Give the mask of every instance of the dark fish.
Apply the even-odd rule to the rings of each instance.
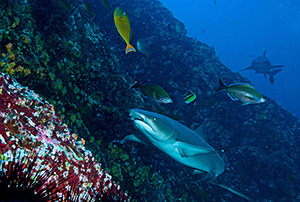
[[[139,39],[137,42],[137,50],[142,53],[146,55],[147,57],[147,64],[149,61],[150,55],[156,51],[151,50],[153,51],[151,51],[149,48],[149,47],[151,44],[151,43],[150,39],[142,38],[143,39]]]
[[[147,97],[148,98],[152,99],[160,103],[165,103],[163,104],[171,103],[173,102],[171,98],[167,92],[164,89],[157,85],[153,84],[148,84],[140,85],[135,77],[135,82],[129,89],[135,88],[139,88],[142,92],[143,96]]]
[[[130,44],[131,34],[132,34],[131,31],[130,23],[128,15],[126,14],[124,10],[123,10],[119,7],[117,7],[114,12],[114,18],[115,26],[117,30],[126,43],[127,45],[125,50],[125,54],[127,54],[130,52],[136,52],[135,48]]]
[[[185,90],[188,90],[191,94],[185,96],[184,101],[186,104],[189,104],[195,100],[197,96],[196,95],[195,93],[187,89]]]
[[[68,1],[66,0],[59,0],[60,4],[68,11],[71,12],[71,7]]]
[[[185,26],[183,22],[177,22],[175,27],[176,31],[180,36],[188,34],[187,33],[187,29],[186,31]]]
[[[232,84],[228,86],[224,85],[224,84],[219,77],[219,81],[220,87],[214,92],[217,92],[222,90],[226,90],[229,97],[233,100],[239,100],[244,103],[242,104],[244,105],[251,104],[255,104],[265,102],[265,100],[261,94],[257,91],[249,84]]]
[[[101,0],[102,5],[110,12],[112,12],[112,10],[111,10],[109,2],[106,0]]]
[[[89,2],[85,2],[85,9],[94,19],[95,15],[92,11],[92,7]]]

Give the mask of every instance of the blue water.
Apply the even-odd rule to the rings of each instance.
[[[300,110],[299,106],[300,94],[300,59],[299,55],[300,49],[300,1],[260,0],[229,1],[215,0],[216,6],[213,0],[161,0],[164,6],[171,10],[174,16],[184,23],[188,32],[188,36],[193,37],[215,48],[217,56],[220,58],[221,62],[235,72],[248,67],[253,59],[263,54],[264,50],[267,49],[266,55],[273,65],[285,65],[282,71],[275,76],[275,82],[272,87],[267,78],[266,80],[262,74],[257,74],[252,70],[245,71],[240,74],[250,79],[255,88],[264,95],[273,99],[284,108],[288,110],[300,119]]]

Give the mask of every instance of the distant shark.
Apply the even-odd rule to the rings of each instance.
[[[225,168],[223,160],[215,149],[206,142],[202,137],[204,134],[203,130],[204,124],[194,131],[174,120],[168,117],[149,111],[138,109],[131,109],[130,112],[131,119],[137,129],[141,131],[141,133],[134,135],[130,135],[124,138],[127,140],[143,143],[147,145],[153,145],[180,163],[195,169],[194,173],[210,173],[214,178],[223,173]]]
[[[281,71],[281,69],[276,71],[273,69],[279,68],[285,66],[283,65],[271,65],[270,61],[269,60],[265,55],[267,50],[265,50],[262,56],[260,56],[256,58],[251,62],[251,66],[248,67],[239,71],[240,72],[246,70],[251,70],[251,69],[255,70],[256,73],[260,73],[264,74],[265,78],[266,78],[267,73],[270,77],[270,81],[272,84],[272,80],[274,83],[274,75]]]

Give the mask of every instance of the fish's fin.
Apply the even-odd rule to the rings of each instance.
[[[136,52],[136,50],[132,45],[128,44],[127,44],[125,52],[127,54],[130,52]]]
[[[187,143],[182,142],[180,141],[176,141],[176,143],[177,149],[182,157],[189,157],[197,155],[212,154],[214,154],[218,152],[218,151],[215,150],[210,148],[198,146],[199,145],[194,145]]]
[[[146,145],[146,144],[135,136],[135,135],[132,134],[127,136],[123,139],[127,141],[132,141],[144,144]]]
[[[248,102],[244,102],[242,105],[243,106],[251,104]]]
[[[185,90],[190,92],[192,94],[196,94],[194,92],[186,88],[184,88]]]
[[[265,56],[267,51],[267,49],[266,49],[263,54],[263,56]]]
[[[219,77],[219,83],[220,87],[217,89],[216,90],[214,93],[218,92],[219,91],[224,90],[228,88],[222,81]]]
[[[205,125],[207,121],[207,119],[205,119],[203,123],[195,130],[196,133],[206,141],[207,139],[207,137],[204,131]]]
[[[96,17],[96,14],[93,14],[93,16],[91,22],[93,22],[95,17]]]
[[[126,44],[127,46],[127,44],[124,39],[119,36],[118,35],[118,40],[124,44]]]
[[[156,99],[157,99],[156,94],[157,93],[153,92],[153,98]]]
[[[135,32],[131,30],[130,34],[130,38],[129,43],[131,43],[133,38],[134,33]]]
[[[249,95],[245,95],[245,97],[252,101],[255,100],[255,97]]]
[[[235,101],[239,99],[233,95],[232,94],[228,92],[228,94],[227,92],[228,96],[232,99],[231,100]]]
[[[134,78],[135,80],[134,84],[129,87],[129,89],[135,88],[139,88],[140,87],[140,83],[139,85],[138,81],[136,77]]]

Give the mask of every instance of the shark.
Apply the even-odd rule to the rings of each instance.
[[[279,68],[285,66],[283,65],[271,65],[271,63],[269,59],[265,56],[267,51],[267,49],[266,49],[263,54],[263,55],[256,58],[251,62],[251,66],[248,67],[239,71],[240,72],[246,70],[255,70],[256,73],[260,73],[264,74],[265,78],[266,78],[267,73],[271,78],[274,82],[274,78],[273,78],[275,74],[281,71],[282,70],[274,71],[274,69]],[[272,83],[271,80],[270,82]]]
[[[205,120],[196,130],[192,130],[180,123],[166,116],[152,112],[140,109],[130,109],[129,114],[134,125],[140,132],[135,135],[129,135],[124,138],[127,141],[132,141],[142,143],[149,146],[154,146],[178,162],[194,169],[194,174],[208,173],[205,178],[212,176],[214,180],[211,183],[227,190],[249,201],[253,201],[248,196],[228,186],[216,182],[216,177],[224,172],[225,166],[223,159],[213,147],[206,142],[206,137],[204,132]]]
[[[134,135],[129,135],[124,138],[127,141],[132,141],[154,146],[178,162],[194,169],[194,174],[208,173],[214,178],[223,173],[225,168],[225,164],[222,158],[214,148],[205,141],[204,136],[204,126],[205,122],[201,124],[201,126],[195,130],[192,130],[180,123],[166,116],[152,112],[140,109],[130,109],[129,114],[134,125],[140,132]]]

